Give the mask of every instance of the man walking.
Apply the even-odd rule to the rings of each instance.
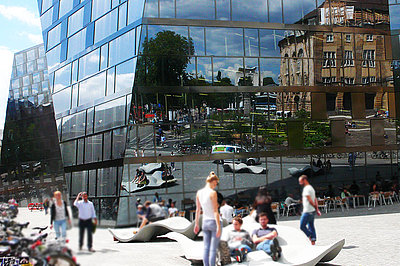
[[[87,242],[88,246],[88,250],[91,252],[95,252],[92,247],[92,240],[93,226],[97,226],[97,220],[93,203],[88,200],[88,196],[86,192],[80,192],[77,196],[76,200],[74,202],[74,206],[78,208],[79,213],[78,218],[79,216],[79,250],[82,250],[84,234],[86,228],[88,234],[88,238]],[[82,200],[78,199],[82,196]]]
[[[300,221],[300,228],[307,236],[310,240],[312,245],[315,245],[316,239],[316,231],[314,225],[315,212],[319,217],[321,214],[318,208],[318,201],[317,201],[314,188],[311,186],[306,175],[302,175],[299,179],[299,183],[303,188],[302,196],[303,212]]]

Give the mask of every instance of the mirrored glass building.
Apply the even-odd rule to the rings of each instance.
[[[205,175],[214,170],[221,178],[219,191],[240,204],[251,201],[253,188],[267,184],[277,202],[289,192],[297,193],[296,175],[306,171],[320,188],[320,194],[325,193],[329,184],[344,186],[356,180],[365,191],[378,173],[388,179],[396,178],[398,160],[396,82],[393,77],[394,61],[389,5],[388,0],[248,0],[38,0],[49,72],[50,84],[64,169],[71,200],[81,191],[86,189],[98,209],[101,223],[119,226],[136,223],[136,199],[152,200],[155,191],[165,200],[172,199],[189,217],[196,191],[204,185]],[[309,169],[314,160],[316,167]]]
[[[58,141],[57,132],[50,92],[46,59],[43,44],[15,53],[14,58],[6,114],[6,121],[4,127],[1,155],[1,169],[0,196],[4,203],[13,196],[23,207],[32,202],[40,202],[57,190],[66,191],[63,166]]]

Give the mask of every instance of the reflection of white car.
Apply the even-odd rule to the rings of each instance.
[[[152,163],[142,166],[137,169],[135,177],[130,181],[121,182],[121,187],[128,192],[134,192],[145,189],[158,188],[168,183],[174,183],[177,181],[172,174],[171,168],[167,164],[163,163]]]
[[[227,154],[238,153],[249,152],[245,149],[237,146],[229,145],[213,145],[212,148],[211,154]],[[248,165],[255,165],[260,163],[260,158],[245,158],[241,159],[237,159],[240,163],[244,163]],[[220,160],[217,162],[222,164],[226,161],[233,161],[229,159],[227,160]]]

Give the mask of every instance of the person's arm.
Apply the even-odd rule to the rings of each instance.
[[[67,204],[64,200],[65,215],[69,224],[71,224],[71,221],[68,209],[67,206]]]
[[[247,246],[252,247],[253,243],[252,239],[251,238],[249,233],[247,231],[245,234],[245,238],[242,239],[242,244],[249,245]]]
[[[194,233],[197,234],[200,230],[199,226],[199,222],[201,211],[201,206],[198,194],[196,196],[196,205],[195,222]]]
[[[149,221],[148,218],[150,215],[151,210],[149,206],[146,211],[146,214],[144,215],[143,216],[142,222],[139,228],[140,231],[148,222]]]
[[[74,202],[74,206],[77,207],[78,207],[78,205],[79,199],[82,194],[82,192],[78,193],[78,194]]]
[[[278,234],[276,230],[274,230],[274,231],[264,236],[260,237],[259,237],[255,234],[253,234],[253,243],[257,245],[258,244],[266,240],[272,240],[278,236]]]
[[[53,227],[53,222],[55,217],[53,216],[55,216],[55,212],[53,210],[53,205],[51,205],[50,208],[50,229],[54,228]]]
[[[316,197],[314,201],[312,200],[310,195],[305,196],[307,197],[307,199],[311,205],[315,208],[317,215],[320,216],[321,214],[321,213],[318,207],[318,201]]]
[[[212,192],[212,193],[210,197],[213,205],[214,212],[214,216],[217,224],[217,229],[216,236],[218,239],[221,235],[222,229],[221,231],[220,217],[218,209],[218,200],[217,193],[216,191]]]

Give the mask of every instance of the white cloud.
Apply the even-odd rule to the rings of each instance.
[[[3,46],[0,46],[0,57],[2,61],[2,64],[0,64],[0,129],[3,129],[5,120],[6,112],[7,101],[9,92],[9,87],[13,60],[14,52],[8,48]],[[0,136],[1,139],[3,137],[1,136]]]
[[[35,45],[43,43],[43,38],[41,34],[36,34],[25,32],[21,32],[17,34],[20,36],[25,37],[31,41],[33,46],[34,45]]]
[[[0,15],[10,20],[14,20],[15,19],[27,24],[30,25],[37,27],[40,27],[40,20],[37,14],[31,11],[24,7],[14,6],[10,6],[0,5]]]

